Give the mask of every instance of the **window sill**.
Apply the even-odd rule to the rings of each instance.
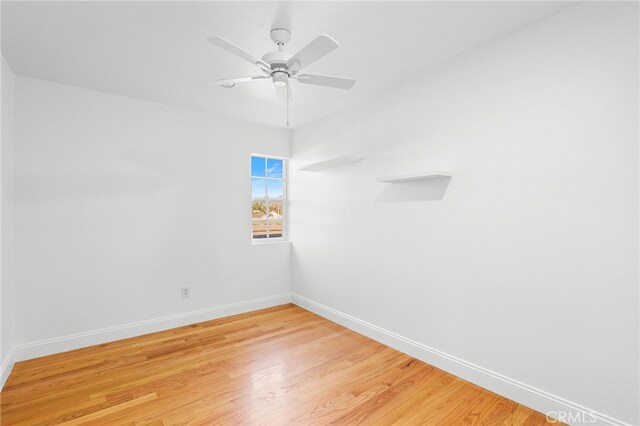
[[[265,245],[276,244],[289,243],[290,241],[286,239],[282,239],[264,240],[261,239],[257,240],[252,240],[252,245]]]

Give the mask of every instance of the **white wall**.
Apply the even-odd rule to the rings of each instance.
[[[13,227],[12,223],[13,213],[13,195],[12,184],[13,168],[12,163],[14,134],[13,130],[14,114],[14,94],[15,76],[3,57],[1,57],[1,129],[0,162],[1,195],[0,200],[0,233],[1,237],[0,256],[0,362],[2,368],[0,375],[0,387],[8,374],[12,364],[10,354],[14,341],[14,303],[13,268],[12,264],[13,252],[12,248],[13,236]]]
[[[630,423],[639,424],[638,411],[638,302],[638,5],[634,3],[587,3],[460,57],[351,108],[294,132],[291,199],[291,254],[289,244],[251,246],[248,213],[250,151],[289,156],[290,133],[199,113],[27,78],[15,77],[15,137],[11,128],[13,75],[2,70],[2,286],[0,355],[4,358],[13,343],[23,347],[46,340],[285,293],[291,288],[300,295],[479,366]],[[374,182],[377,176],[446,168],[455,172],[452,179],[394,186]],[[315,173],[296,172],[297,165],[341,154],[363,155],[362,163]],[[11,303],[15,297],[15,343],[11,336]],[[15,229],[14,273],[11,264],[10,230]],[[179,299],[179,288],[191,285],[191,299]],[[14,174],[10,163],[12,138],[16,140]]]
[[[381,95],[294,132],[290,208],[294,293],[445,353],[631,424],[639,424],[639,390],[638,115],[638,3],[586,3],[451,61],[392,88]],[[452,170],[452,179],[401,185],[377,184],[376,177],[437,169]],[[297,171],[299,165],[343,154],[362,155],[361,163],[314,173]]]
[[[250,245],[250,152],[290,156],[290,136],[287,131],[246,124],[210,115],[33,79],[17,75],[15,99],[15,203],[16,345],[27,345],[47,339],[145,321],[290,292],[290,244]],[[180,297],[180,287],[191,286],[191,298]]]

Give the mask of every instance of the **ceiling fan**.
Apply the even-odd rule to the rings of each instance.
[[[299,74],[301,70],[339,47],[338,43],[332,38],[323,34],[319,36],[295,54],[291,54],[284,51],[284,45],[289,42],[291,35],[290,31],[284,28],[273,28],[270,33],[271,39],[277,46],[277,50],[266,54],[260,60],[250,53],[221,37],[210,37],[206,39],[213,44],[257,66],[263,74],[253,76],[223,79],[219,79],[214,83],[226,87],[234,87],[236,84],[267,79],[271,79],[276,89],[278,99],[287,103],[287,125],[289,125],[288,114],[288,104],[292,100],[290,85],[292,79],[304,84],[308,84],[343,89],[350,89],[355,84],[355,80],[346,78],[311,74]]]

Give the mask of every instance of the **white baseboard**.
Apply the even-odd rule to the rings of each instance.
[[[427,363],[535,410],[573,425],[597,425],[630,426],[629,424],[541,390],[447,354],[392,332],[311,300],[299,295],[293,294],[292,299],[293,303],[312,312]]]
[[[220,306],[133,323],[53,338],[14,346],[15,360],[20,361],[113,341],[201,322],[289,303],[291,303],[291,293],[277,295],[244,301]],[[3,379],[5,370],[3,365]]]
[[[6,381],[14,366],[16,357],[15,346],[12,346],[6,357],[2,361],[0,368],[0,390],[3,388]]]

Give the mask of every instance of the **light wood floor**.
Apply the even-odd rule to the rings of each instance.
[[[547,423],[544,415],[469,383],[293,305],[284,305],[263,310],[17,363],[1,395],[1,425],[82,424],[190,425],[195,424],[357,424],[447,425],[472,424],[534,425]]]

